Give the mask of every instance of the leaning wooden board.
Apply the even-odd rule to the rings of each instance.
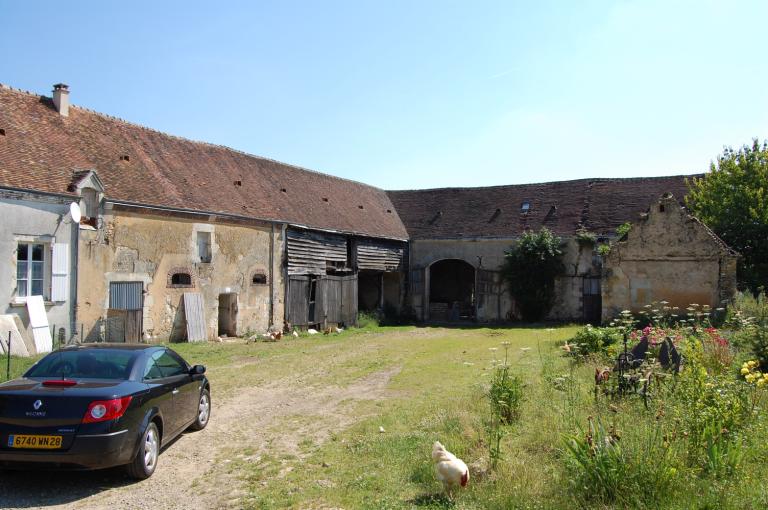
[[[44,304],[43,297],[39,296],[31,296],[27,297],[26,304],[30,320],[30,326],[32,330],[37,354],[52,352],[52,340],[51,333]]]
[[[192,342],[201,342],[207,340],[205,324],[205,317],[203,305],[202,295],[198,293],[184,293],[184,309],[186,321],[186,325],[187,341]]]

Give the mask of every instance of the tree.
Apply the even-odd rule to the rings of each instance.
[[[688,182],[690,189],[685,201],[690,211],[708,226],[730,246],[741,254],[738,270],[738,278],[741,287],[754,291],[768,285],[768,142],[761,144],[755,139],[751,147],[746,145],[737,151],[729,148],[711,164],[709,173],[700,178],[694,178]]]
[[[512,248],[505,252],[505,261],[502,268],[502,273],[511,293],[520,309],[523,319],[527,321],[536,321],[542,319],[550,309],[553,303],[555,277],[563,271],[561,239],[555,236],[548,229],[543,227],[539,232],[525,232],[520,239]]]

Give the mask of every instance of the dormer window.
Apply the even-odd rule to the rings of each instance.
[[[530,211],[531,206],[529,202],[523,202],[521,205],[521,213],[525,214],[526,213]]]
[[[83,188],[81,191],[81,195],[83,203],[83,213],[88,218],[97,218],[99,215],[99,192],[93,188]]]

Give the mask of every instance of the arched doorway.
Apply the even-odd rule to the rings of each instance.
[[[475,268],[470,264],[462,260],[454,259],[447,259],[433,263],[429,268],[429,319],[435,321],[448,321],[453,322],[475,320]]]

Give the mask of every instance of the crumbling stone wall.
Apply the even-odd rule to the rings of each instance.
[[[410,303],[420,320],[428,319],[426,309],[428,304],[430,279],[429,268],[435,262],[447,259],[463,260],[475,268],[477,281],[477,321],[482,322],[512,321],[519,318],[515,304],[500,273],[506,251],[514,245],[517,239],[481,239],[457,239],[415,240],[410,243],[411,271]],[[594,265],[594,246],[583,245],[573,238],[564,238],[563,243],[563,262],[565,270],[555,281],[555,302],[547,318],[551,320],[582,320],[582,284],[584,276],[599,273],[599,268]]]
[[[113,210],[104,215],[102,226],[97,230],[81,232],[79,246],[78,320],[84,323],[92,341],[100,336],[100,321],[105,319],[109,305],[109,283],[117,281],[142,281],[144,286],[143,330],[145,339],[157,341],[183,339],[185,326],[182,304],[184,291],[202,293],[208,337],[213,339],[218,333],[218,310],[219,294],[237,293],[237,311],[236,328],[239,335],[248,330],[263,332],[270,326],[270,300],[273,307],[273,321],[282,326],[284,295],[282,264],[283,242],[281,229],[267,224],[243,223],[205,218],[209,221],[175,215],[158,215],[126,210]],[[212,258],[209,263],[203,262],[198,255],[197,232],[210,232]],[[171,285],[171,275],[176,272],[188,273],[191,277],[191,286]],[[258,273],[267,275],[267,283],[253,283],[253,276]],[[270,249],[272,249],[272,267],[270,272]]]
[[[732,298],[736,290],[736,270],[737,254],[730,249],[705,226],[686,212],[672,195],[665,195],[651,206],[648,213],[635,222],[626,238],[613,244],[610,253],[605,257],[602,280],[602,320],[610,320],[623,310],[638,311],[648,304],[663,300],[683,310],[691,304],[708,305],[714,308],[724,305]]]

